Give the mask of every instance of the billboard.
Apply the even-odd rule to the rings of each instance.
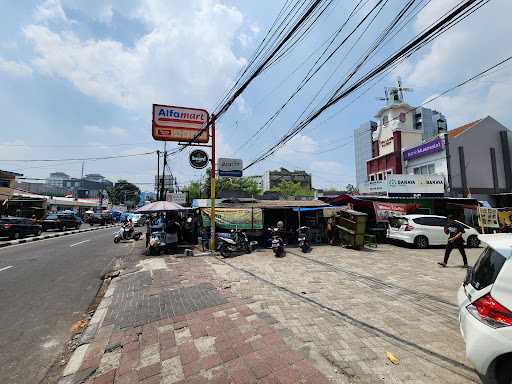
[[[215,224],[218,228],[231,229],[263,229],[263,216],[261,208],[245,208],[241,209],[233,208],[217,208],[215,211]],[[210,226],[210,208],[201,208],[202,221],[204,226]]]
[[[418,158],[434,153],[439,152],[443,150],[443,142],[441,138],[436,138],[436,139],[412,148],[403,151],[403,158],[405,161],[414,159]]]
[[[241,177],[243,170],[243,163],[241,159],[223,158],[218,158],[218,170],[219,176],[234,177]]]
[[[209,133],[207,127],[209,119],[209,115],[207,111],[203,109],[190,108],[153,104],[152,135],[155,140],[164,141],[173,141],[182,142],[189,141],[195,138],[195,143],[209,143]],[[200,133],[196,139],[195,137]]]
[[[387,175],[387,188],[388,196],[420,197],[421,196],[436,196],[443,197],[445,192],[444,183],[444,177],[441,175],[421,175],[399,174],[394,174],[390,175]]]
[[[409,205],[405,204],[396,203],[380,202],[373,202],[374,209],[376,218],[376,221],[383,222],[388,222],[389,217],[393,217],[402,216],[406,215]]]

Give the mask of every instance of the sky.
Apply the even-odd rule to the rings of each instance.
[[[44,179],[50,172],[62,171],[79,178],[83,164],[85,173],[100,173],[112,180],[127,179],[150,191],[156,170],[156,154],[106,160],[46,162],[23,162],[14,160],[62,159],[148,153],[165,147],[151,138],[151,107],[153,103],[202,108],[212,111],[247,63],[285,2],[274,0],[246,1],[238,0],[27,0],[20,2],[0,0],[0,114],[0,169],[18,172],[29,178]],[[407,103],[415,106],[512,54],[510,47],[512,2],[505,0],[493,0],[429,45],[423,48],[378,82],[336,105],[326,112],[271,158],[247,170],[245,175],[258,175],[269,169],[305,169],[313,174],[313,186],[317,188],[342,188],[355,180],[353,129],[373,117],[382,104],[377,98],[383,96],[385,87],[394,85],[399,75],[404,85],[412,89],[406,96]],[[304,112],[319,106],[407,0],[389,0],[357,42],[355,35],[290,103],[272,124],[248,140],[283,103],[304,77],[329,37],[346,19],[356,1],[333,0],[332,5],[306,37],[284,57],[255,80],[217,124],[217,157],[239,157],[247,164],[294,125]],[[486,77],[448,94],[427,105],[445,114],[450,129],[489,114],[508,127],[512,126],[511,64],[507,64]],[[420,0],[425,7],[356,74],[356,78],[389,55],[455,5],[459,0]],[[169,159],[170,169],[182,186],[202,177],[203,172],[190,168],[187,150]],[[378,0],[366,0],[356,16],[360,19]],[[345,35],[358,22],[355,18],[346,25]],[[175,148],[177,143],[167,143],[167,149]]]

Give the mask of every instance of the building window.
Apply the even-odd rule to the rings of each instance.
[[[388,117],[389,116],[385,115],[382,117],[382,121],[383,125],[387,125],[388,121]]]
[[[370,176],[370,181],[375,181],[375,176],[376,175],[372,174]]]
[[[431,175],[435,174],[435,165],[433,164],[428,164],[420,167],[417,167],[413,168],[413,173],[416,175]]]
[[[377,176],[379,181],[383,180],[383,173],[378,173]]]

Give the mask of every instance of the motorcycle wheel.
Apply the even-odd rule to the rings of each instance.
[[[142,235],[138,233],[134,235],[133,237],[137,242],[140,238],[141,236]]]
[[[230,254],[227,248],[226,244],[222,244],[220,248],[220,252],[223,257],[226,258],[230,256]]]
[[[118,237],[114,237],[114,243],[117,244],[120,242],[120,238]]]

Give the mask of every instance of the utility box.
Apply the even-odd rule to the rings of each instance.
[[[339,209],[335,217],[335,222],[338,238],[342,245],[346,245],[355,249],[360,249],[364,246],[366,227],[368,214],[348,209]]]

